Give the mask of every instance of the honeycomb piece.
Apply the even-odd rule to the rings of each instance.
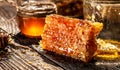
[[[101,30],[103,28],[95,27],[95,23],[94,26],[92,23],[85,20],[81,20],[79,19],[66,17],[58,15],[52,14],[54,15],[48,15],[45,20],[46,24],[45,25],[43,34],[41,35],[42,39],[40,43],[40,45],[41,45],[43,49],[54,52],[58,54],[64,55],[70,57],[74,58],[75,59],[81,60],[85,62],[89,62],[92,58],[93,57],[95,52],[97,49],[97,45],[96,40],[95,40],[97,35]],[[102,25],[101,23],[97,23],[97,25],[100,24],[101,26],[99,27],[102,27]]]

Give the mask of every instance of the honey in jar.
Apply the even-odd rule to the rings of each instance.
[[[25,35],[25,36],[32,37],[40,37],[43,31],[45,23],[45,19],[46,15],[53,14],[57,13],[56,12],[56,5],[52,2],[45,2],[37,1],[34,1],[30,2],[24,2],[20,7],[19,5],[17,17],[19,29],[20,29],[21,33]]]
[[[22,18],[24,17],[19,17],[19,21],[20,19],[19,24],[19,28],[24,35],[30,36],[34,37],[32,36],[40,36],[42,34],[45,22],[45,18],[40,18],[32,17]]]

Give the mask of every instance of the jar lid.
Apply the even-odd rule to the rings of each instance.
[[[18,12],[20,15],[29,16],[44,16],[50,14],[58,12],[57,11],[56,5],[52,2],[38,1],[33,1],[29,2],[24,2],[22,5],[18,6]]]

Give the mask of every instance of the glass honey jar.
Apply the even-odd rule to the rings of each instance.
[[[45,23],[45,19],[46,15],[53,14],[55,14],[57,11],[56,4],[55,6],[54,2],[50,1],[25,1],[19,6],[18,7],[17,16],[18,26],[22,34],[28,37],[40,37],[43,31]]]
[[[99,35],[97,40],[98,46],[97,54],[96,57],[99,58],[108,60],[119,59],[120,57],[120,19],[119,21],[120,17],[120,1],[118,0],[84,0],[84,19],[85,19],[95,22],[100,22],[104,24],[103,29]]]

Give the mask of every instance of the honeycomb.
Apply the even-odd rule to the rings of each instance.
[[[40,45],[41,45],[43,49],[54,52],[58,54],[64,55],[70,57],[87,62],[91,60],[94,55],[94,53],[97,49],[97,45],[96,40],[95,41],[97,35],[101,30],[103,28],[95,27],[96,26],[92,24],[92,23],[85,20],[81,20],[79,19],[66,17],[58,15],[54,15],[56,14],[52,15],[48,15],[45,20],[46,23],[44,29],[42,36],[41,34],[42,39],[40,43]],[[100,25],[102,24],[98,23],[96,24],[100,24]]]

